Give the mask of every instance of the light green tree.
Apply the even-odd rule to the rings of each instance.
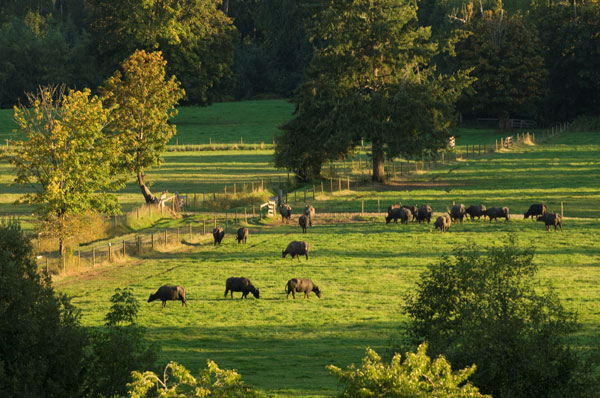
[[[130,398],[140,398],[147,397],[151,389],[156,388],[158,397],[162,398],[173,397],[192,397],[203,398],[207,397],[222,398],[246,398],[259,397],[258,393],[242,382],[241,375],[234,370],[221,370],[215,362],[208,360],[206,369],[202,370],[199,378],[194,378],[184,366],[171,361],[166,367],[162,379],[153,372],[147,371],[143,373],[136,371],[132,372],[133,381],[127,385]]]
[[[110,114],[111,122],[109,128],[116,138],[117,145],[120,149],[120,156],[114,167],[136,176],[146,203],[154,203],[158,201],[145,182],[145,171],[154,166],[159,166],[162,162],[161,155],[166,149],[167,142],[176,132],[176,127],[168,121],[178,113],[175,107],[185,93],[174,75],[167,79],[165,69],[166,63],[160,51],[152,52],[137,50],[122,65],[123,72],[118,71],[106,81],[104,87],[100,88],[104,102],[115,109]]]
[[[490,397],[479,393],[477,388],[467,381],[475,371],[475,365],[469,367],[459,371],[453,371],[449,362],[442,356],[433,361],[426,354],[427,344],[423,343],[418,348],[416,353],[407,353],[403,362],[400,354],[395,354],[393,358],[389,364],[384,363],[381,358],[374,350],[367,348],[361,367],[357,368],[351,364],[346,371],[330,364],[328,368],[343,386],[343,391],[339,394],[339,398],[355,398],[360,397],[379,398],[479,398]]]
[[[54,87],[41,87],[38,91],[27,95],[28,104],[14,108],[14,118],[18,127],[17,132],[24,140],[15,144],[15,153],[8,158],[16,170],[16,183],[30,188],[30,193],[25,194],[20,201],[35,205],[37,213],[48,230],[59,238],[61,256],[65,250],[64,241],[82,225],[79,221],[89,210],[107,214],[115,214],[120,211],[116,197],[109,193],[122,185],[123,179],[113,166],[118,152],[115,139],[106,132],[111,108],[104,107],[99,97],[92,96],[89,89],[81,91],[70,90],[66,93],[61,89]]]

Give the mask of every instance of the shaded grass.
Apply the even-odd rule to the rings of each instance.
[[[74,303],[83,310],[83,323],[90,326],[99,325],[110,304],[109,299],[116,287],[130,286],[142,304],[138,322],[147,328],[147,338],[162,345],[161,361],[176,360],[197,372],[209,357],[223,367],[238,369],[246,381],[265,390],[272,396],[334,396],[337,383],[324,367],[330,363],[343,366],[360,361],[367,345],[384,354],[393,341],[405,341],[401,331],[407,319],[401,310],[405,294],[411,291],[424,268],[454,248],[474,243],[489,245],[501,243],[508,233],[516,234],[521,244],[536,246],[535,262],[540,266],[540,278],[555,285],[567,308],[578,311],[583,328],[571,338],[571,344],[584,347],[597,343],[600,329],[598,302],[600,298],[600,240],[599,227],[591,220],[572,220],[562,233],[547,233],[542,223],[522,221],[492,224],[477,222],[452,225],[450,233],[430,232],[432,225],[386,225],[383,221],[345,224],[325,223],[322,219],[304,236],[295,222],[288,226],[252,225],[247,246],[237,244],[232,234],[227,234],[220,248],[206,244],[176,253],[152,255],[135,264],[109,267],[99,272],[64,278],[55,282],[58,289],[74,296]],[[323,291],[323,300],[285,299],[284,285],[291,277],[311,277]],[[188,308],[181,308],[178,302],[169,302],[163,311],[158,303],[145,304],[146,297],[158,287],[167,283],[184,285],[188,292]],[[260,288],[261,299],[239,300],[240,293],[234,293],[234,300],[223,298],[225,280],[231,276],[247,276]],[[281,250],[292,240],[308,240],[311,244],[310,260],[281,259]]]

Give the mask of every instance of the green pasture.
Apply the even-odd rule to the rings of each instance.
[[[436,232],[431,224],[385,224],[383,220],[346,223],[320,219],[307,235],[302,235],[295,219],[291,225],[249,225],[250,235],[247,245],[238,245],[231,233],[227,234],[222,245],[188,243],[183,251],[149,256],[128,264],[108,266],[77,276],[66,277],[56,283],[57,289],[74,297],[74,302],[82,311],[84,325],[101,326],[115,288],[129,286],[142,304],[137,323],[147,328],[147,338],[162,346],[161,363],[173,360],[184,364],[196,374],[209,357],[222,367],[238,369],[246,381],[275,397],[334,397],[337,388],[335,380],[324,367],[331,363],[341,366],[359,362],[367,345],[384,355],[388,355],[391,345],[406,342],[402,329],[407,319],[401,310],[405,295],[414,288],[416,280],[425,267],[456,247],[465,247],[472,243],[492,245],[501,243],[509,233],[515,234],[521,244],[535,246],[542,281],[553,283],[568,309],[577,310],[583,328],[570,339],[572,344],[584,348],[598,341],[600,330],[598,302],[600,298],[600,229],[595,220],[573,220],[566,223],[564,232],[547,232],[541,223],[518,220],[489,224],[482,221],[452,226],[449,234]],[[286,299],[284,289],[286,281],[293,277],[310,277],[323,291],[323,299]],[[178,302],[168,302],[164,310],[159,302],[146,303],[148,295],[163,284],[180,284],[187,288],[189,301],[186,309]],[[260,290],[261,299],[240,300],[240,293],[234,294],[234,299],[223,298],[225,280],[231,276],[248,276]],[[311,245],[310,259],[281,259],[281,251],[291,240],[307,240]]]

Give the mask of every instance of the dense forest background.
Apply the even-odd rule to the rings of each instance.
[[[317,21],[321,11],[330,2],[318,0],[155,0],[142,2],[134,0],[3,0],[0,11],[0,108],[9,108],[23,100],[25,92],[34,91],[39,85],[62,84],[79,89],[88,87],[94,90],[136,49],[161,50],[168,63],[168,72],[177,76],[186,90],[185,105],[207,105],[213,102],[254,98],[290,98],[303,80],[305,70],[318,43],[310,41],[308,27]],[[472,89],[461,97],[458,108],[465,117],[513,117],[532,118],[541,123],[570,120],[582,115],[597,116],[600,112],[600,8],[598,1],[552,0],[477,1],[473,3],[457,0],[417,0],[419,25],[431,27],[432,36],[447,53],[456,53],[456,57],[445,56],[442,51],[435,61],[437,69],[445,71],[473,67],[476,80]],[[456,37],[463,39],[456,45],[447,45]]]

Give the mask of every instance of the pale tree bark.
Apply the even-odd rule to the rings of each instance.
[[[372,142],[372,164],[373,170],[372,177],[372,181],[384,183],[385,179],[384,160],[385,160],[383,148],[381,143],[378,139]]]

